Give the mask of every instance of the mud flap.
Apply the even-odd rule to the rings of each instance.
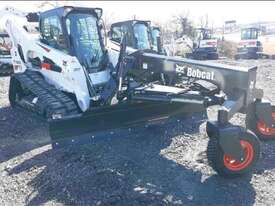
[[[235,126],[229,123],[228,124],[224,126],[219,125],[218,122],[214,122],[208,121],[206,127],[208,136],[211,138],[217,138],[220,145],[224,153],[229,155],[235,159],[241,162],[242,161],[244,156],[244,152],[242,147],[240,143],[240,136],[242,128],[238,126]]]

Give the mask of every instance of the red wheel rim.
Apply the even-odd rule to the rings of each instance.
[[[229,170],[234,171],[238,171],[242,170],[246,168],[250,165],[253,160],[254,156],[254,150],[252,145],[248,141],[242,140],[241,139],[240,143],[244,151],[245,156],[243,161],[241,162],[238,161],[234,159],[229,155],[225,154],[224,157],[224,164]]]
[[[259,133],[264,135],[266,136],[270,136],[270,137],[274,135],[275,135],[275,128],[271,128],[267,127],[266,123],[262,120],[259,120],[257,123],[257,129]],[[272,119],[275,120],[275,113],[272,113]]]

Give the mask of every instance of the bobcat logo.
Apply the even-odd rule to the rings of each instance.
[[[185,72],[185,66],[181,66],[176,64],[176,73],[179,73],[184,74]]]
[[[176,64],[176,73],[184,74],[188,77],[196,78],[199,79],[210,80],[214,80],[215,76],[214,72],[202,71],[199,69],[194,69],[190,67],[182,66]]]

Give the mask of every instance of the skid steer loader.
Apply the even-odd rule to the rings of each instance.
[[[241,31],[241,40],[238,44],[237,50],[237,54],[235,55],[235,59],[256,59],[266,57],[264,58],[269,58],[269,56],[268,55],[263,53],[263,46],[260,40],[258,39],[260,31],[259,28],[253,27],[246,27],[248,28],[243,28]]]
[[[120,50],[120,44],[123,37],[126,36],[126,45],[127,47],[126,52],[129,54],[138,50],[146,50],[146,52],[165,54],[164,50],[162,47],[160,40],[161,35],[160,34],[160,28],[151,26],[151,22],[142,20],[127,20],[129,21],[124,21],[113,23],[110,28],[110,31],[108,31],[108,40],[107,47],[110,54],[111,52],[111,61],[114,66],[117,64]]]
[[[202,62],[180,58],[169,57],[154,53],[149,53],[137,51],[130,54],[126,53],[127,39],[125,35],[120,45],[118,64],[114,67],[111,63],[100,32],[101,27],[100,20],[103,10],[99,8],[82,8],[65,6],[40,13],[39,24],[40,38],[36,39],[28,35],[22,24],[18,24],[12,15],[5,15],[4,25],[12,41],[11,53],[14,72],[10,81],[10,102],[12,106],[21,106],[40,114],[48,119],[53,148],[57,148],[69,144],[93,143],[94,135],[101,131],[106,132],[116,128],[125,127],[135,124],[198,112],[204,112],[207,107],[213,105],[221,105],[216,122],[207,122],[207,133],[210,139],[207,150],[207,156],[210,164],[221,176],[234,177],[247,173],[254,167],[260,157],[260,146],[256,132],[260,138],[263,131],[257,131],[257,123],[261,122],[266,125],[266,131],[272,131],[268,136],[274,135],[274,120],[271,114],[274,109],[269,102],[264,100],[262,91],[255,88],[257,67],[247,68]],[[180,73],[191,80],[181,87],[166,86],[150,80],[151,71],[165,71],[173,73]],[[250,131],[239,126],[232,125],[229,121],[234,114],[239,112],[247,114],[248,124]]]

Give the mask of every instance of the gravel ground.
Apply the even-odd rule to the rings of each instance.
[[[42,123],[28,113],[18,109],[14,110],[10,108],[8,100],[8,78],[0,78],[0,205],[137,205],[275,205],[275,163],[273,159],[275,154],[275,142],[262,142],[262,157],[252,175],[248,175],[241,178],[230,180],[219,177],[207,164],[205,152],[208,139],[205,133],[205,119],[199,115],[178,120],[172,120],[165,124],[145,128],[141,127],[130,130],[121,130],[113,134],[114,138],[91,145],[87,145],[77,148],[72,148],[52,150],[46,124]],[[258,65],[258,87],[264,88],[266,96],[275,102],[275,61],[265,60],[253,60],[249,61],[241,60],[244,65]],[[243,124],[244,119],[243,115],[236,115],[232,121],[237,124]],[[216,108],[212,108],[207,111],[210,118],[215,117]]]

